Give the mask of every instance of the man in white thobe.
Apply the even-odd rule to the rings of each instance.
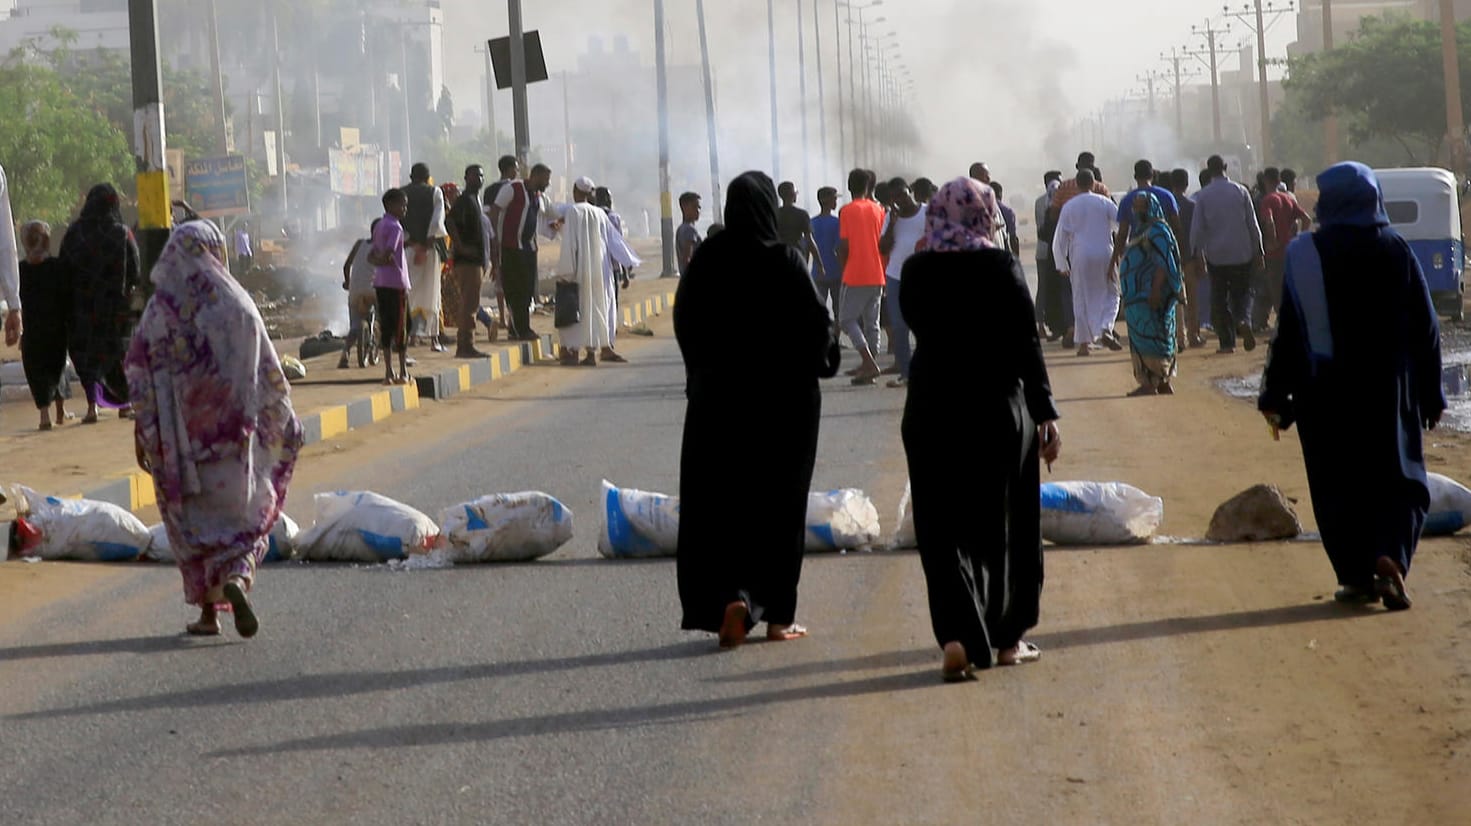
[[[1078,356],[1087,356],[1099,341],[1111,349],[1120,350],[1122,346],[1113,330],[1120,306],[1120,296],[1112,265],[1113,243],[1118,207],[1110,198],[1093,192],[1094,178],[1091,170],[1079,170],[1076,180],[1081,194],[1069,199],[1060,212],[1053,244],[1054,261],[1062,276],[1070,278],[1074,309],[1074,339],[1079,344]]]
[[[431,183],[430,168],[422,163],[414,163],[411,172],[411,183],[403,189],[409,200],[409,211],[403,222],[407,238],[406,249],[411,287],[408,295],[412,330],[411,337],[427,339],[432,351],[443,352],[445,348],[440,340],[442,308],[442,262],[440,250],[447,232],[445,221],[446,210],[442,191]]]
[[[613,350],[612,332],[616,324],[616,304],[613,262],[635,268],[641,263],[611,224],[606,213],[590,201],[596,186],[588,177],[580,177],[573,185],[573,203],[563,214],[561,258],[556,272],[559,280],[578,284],[580,318],[576,324],[558,329],[564,364],[576,363],[578,350],[584,351],[583,365],[595,366],[600,355],[603,361],[624,362],[625,358]]]

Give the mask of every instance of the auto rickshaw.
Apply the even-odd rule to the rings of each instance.
[[[1407,241],[1422,267],[1437,312],[1460,322],[1463,316],[1465,255],[1457,182],[1453,174],[1445,169],[1429,167],[1375,170],[1383,192],[1384,205],[1392,227]]]

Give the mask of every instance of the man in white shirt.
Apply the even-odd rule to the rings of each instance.
[[[885,300],[888,304],[890,348],[896,358],[894,364],[886,373],[897,374],[897,378],[888,383],[888,387],[899,388],[907,385],[912,349],[910,333],[899,306],[900,283],[904,264],[915,253],[917,245],[924,235],[927,217],[927,207],[916,202],[906,181],[900,177],[889,182],[889,194],[896,206],[887,216],[880,242],[880,252],[887,256]]]
[[[15,235],[15,223],[12,215],[8,193],[8,185],[3,166],[0,166],[0,297],[5,301],[7,308],[4,324],[5,341],[7,346],[15,346],[19,341],[22,333],[21,304],[19,293],[19,259]]]
[[[1074,337],[1079,346],[1078,356],[1087,356],[1099,341],[1112,350],[1121,350],[1122,346],[1113,330],[1120,305],[1120,294],[1112,265],[1113,239],[1118,208],[1111,199],[1093,191],[1095,179],[1091,170],[1078,171],[1076,182],[1079,194],[1073,197],[1062,207],[1053,243],[1054,262],[1063,276],[1071,279],[1074,310]]]
[[[496,254],[500,257],[498,266],[511,316],[512,339],[522,341],[534,341],[540,336],[530,327],[530,309],[537,285],[537,235],[553,240],[562,225],[549,217],[550,206],[544,193],[550,182],[551,170],[543,164],[536,164],[527,179],[508,181],[500,187],[490,210],[491,226],[498,239]]]

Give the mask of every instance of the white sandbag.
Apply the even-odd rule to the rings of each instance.
[[[26,554],[48,560],[102,561],[107,562],[135,560],[149,547],[151,538],[148,528],[130,512],[113,504],[88,500],[72,500],[42,495],[21,485],[14,485],[16,512],[41,534],[40,542]]]
[[[1426,536],[1445,536],[1454,534],[1471,523],[1471,490],[1454,480],[1440,474],[1428,473],[1428,484],[1430,495],[1430,506],[1422,533]]]
[[[316,523],[297,537],[297,556],[305,560],[379,563],[430,550],[438,541],[439,529],[428,516],[409,506],[375,493],[358,491],[317,494],[314,499]]]
[[[1115,545],[1148,543],[1162,523],[1164,512],[1163,500],[1124,483],[1076,482],[1045,483],[1041,487],[1041,528],[1044,539],[1060,545]]]
[[[603,479],[604,518],[598,544],[599,553],[605,558],[616,559],[666,557],[675,555],[678,538],[679,502],[677,497],[631,489],[620,489]]]
[[[826,492],[815,492],[810,494],[807,508],[805,549],[809,552],[848,550],[870,550],[880,542],[881,528],[877,510],[872,501],[860,490],[846,489]]]
[[[261,561],[268,563],[286,561],[294,558],[295,548],[295,541],[299,531],[297,524],[283,512],[270,533],[268,551]],[[171,563],[176,560],[166,528],[162,522],[149,528],[151,543],[148,549],[143,553],[142,558],[148,561],[164,563]]]
[[[912,504],[912,495],[910,483],[906,482],[905,490],[900,502],[897,519],[897,526],[889,547],[894,550],[905,550],[917,548],[917,539],[914,526]]]
[[[573,512],[555,498],[541,491],[491,495],[445,509],[440,513],[441,543],[451,551],[450,556],[456,563],[523,561],[538,559],[554,552],[573,537]]]

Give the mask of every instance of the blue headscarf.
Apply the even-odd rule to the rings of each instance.
[[[1331,166],[1316,178],[1320,194],[1316,209],[1316,216],[1320,226],[1327,227],[1341,225],[1367,228],[1388,226],[1390,222],[1383,205],[1382,192],[1374,172],[1366,165],[1356,162],[1346,162]]]

